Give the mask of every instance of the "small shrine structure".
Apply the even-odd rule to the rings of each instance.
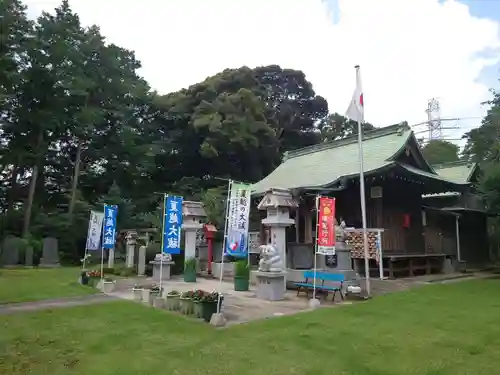
[[[454,225],[458,213],[442,208],[424,204],[424,195],[453,191],[462,194],[470,191],[470,181],[451,180],[440,174],[424,158],[410,126],[399,124],[364,133],[363,145],[367,216],[369,231],[369,247],[370,269],[373,274],[392,277],[442,271],[447,257],[457,258],[457,241],[446,243],[447,248],[427,246],[430,233],[424,229],[426,212],[436,215],[446,223],[437,227],[443,232],[450,232],[457,238],[457,229]],[[294,224],[286,229],[286,265],[289,272],[313,268],[316,219],[315,197],[319,195],[336,197],[336,216],[338,223],[345,222],[347,241],[351,249],[351,257],[358,273],[364,273],[361,209],[359,190],[359,170],[357,136],[352,136],[341,140],[328,142],[285,153],[283,162],[273,172],[253,186],[253,196],[257,202],[272,189],[287,190],[298,203],[298,207],[289,212]],[[260,244],[270,243],[270,233],[263,224],[260,229]]]
[[[463,184],[465,183],[470,185],[467,191],[463,192],[451,191],[435,194],[428,194],[423,196],[424,205],[438,208],[442,211],[446,211],[454,215],[455,221],[446,223],[439,222],[439,216],[427,216],[426,221],[426,246],[430,248],[441,248],[444,253],[453,247],[446,244],[457,242],[457,262],[471,266],[483,266],[488,264],[491,260],[488,238],[488,227],[487,220],[490,215],[482,199],[477,193],[476,187],[479,182],[481,171],[478,163],[458,162],[445,163],[433,166],[438,175],[451,181]],[[449,229],[445,231],[439,229],[447,224]],[[457,228],[457,234],[452,231],[450,227]]]

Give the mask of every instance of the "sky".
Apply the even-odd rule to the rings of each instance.
[[[355,65],[360,64],[365,106],[365,120],[379,127],[405,121],[414,124],[425,122],[428,99],[439,99],[442,118],[466,118],[459,121],[444,121],[442,126],[460,128],[443,130],[445,139],[458,139],[463,133],[478,125],[487,107],[480,104],[492,97],[489,88],[497,88],[500,65],[500,0],[209,0],[70,0],[70,4],[85,26],[97,24],[110,42],[135,51],[143,66],[140,72],[154,89],[162,93],[172,92],[198,82],[226,68],[251,67],[273,64],[303,71],[318,94],[326,98],[331,112],[345,113],[355,87]],[[30,17],[37,17],[41,11],[53,11],[59,0],[24,0]],[[426,129],[421,126],[414,129],[420,131]]]

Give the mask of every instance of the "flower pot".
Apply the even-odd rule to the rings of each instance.
[[[214,313],[217,313],[218,301],[213,301],[215,302],[202,302],[202,317],[206,322],[210,322],[211,318]]]
[[[143,289],[141,288],[133,288],[132,293],[133,291],[133,300],[138,302],[142,301]]]
[[[182,314],[188,315],[192,314],[193,310],[193,302],[191,298],[185,298],[181,297],[179,298],[180,304],[180,310]]]
[[[82,272],[81,275],[80,279],[80,283],[83,285],[89,285],[89,278],[86,272]]]
[[[234,290],[237,291],[248,291],[249,289],[249,279],[245,277],[235,276],[234,279]]]
[[[149,303],[151,291],[150,289],[143,289],[142,292],[142,302],[145,303]]]
[[[187,282],[196,282],[196,270],[192,269],[185,269],[183,276],[184,276],[184,281]]]
[[[165,299],[158,295],[153,299],[153,305],[156,309],[157,308],[163,309],[165,306]]]
[[[193,301],[193,312],[195,317],[198,318],[202,318],[203,316],[203,305],[201,301]]]
[[[149,304],[153,306],[154,304],[155,299],[160,296],[160,292],[152,291],[151,291],[149,295]]]
[[[103,293],[110,293],[114,291],[115,285],[114,281],[103,281],[101,285],[101,289]]]
[[[165,299],[166,303],[166,308],[171,311],[175,311],[179,310],[179,300],[180,296],[179,294],[177,295],[167,295]]]

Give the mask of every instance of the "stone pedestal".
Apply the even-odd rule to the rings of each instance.
[[[157,281],[160,281],[160,273],[161,275],[161,281],[170,280],[171,276],[171,267],[174,263],[173,261],[167,262],[154,261],[150,261],[149,264],[153,265],[153,279]]]
[[[256,272],[257,283],[256,288],[256,294],[257,298],[264,300],[271,301],[275,301],[284,299],[285,287],[285,272]]]

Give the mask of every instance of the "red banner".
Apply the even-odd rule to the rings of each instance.
[[[318,223],[317,234],[318,248],[318,252],[333,253],[335,252],[335,198],[321,197],[319,198]]]

